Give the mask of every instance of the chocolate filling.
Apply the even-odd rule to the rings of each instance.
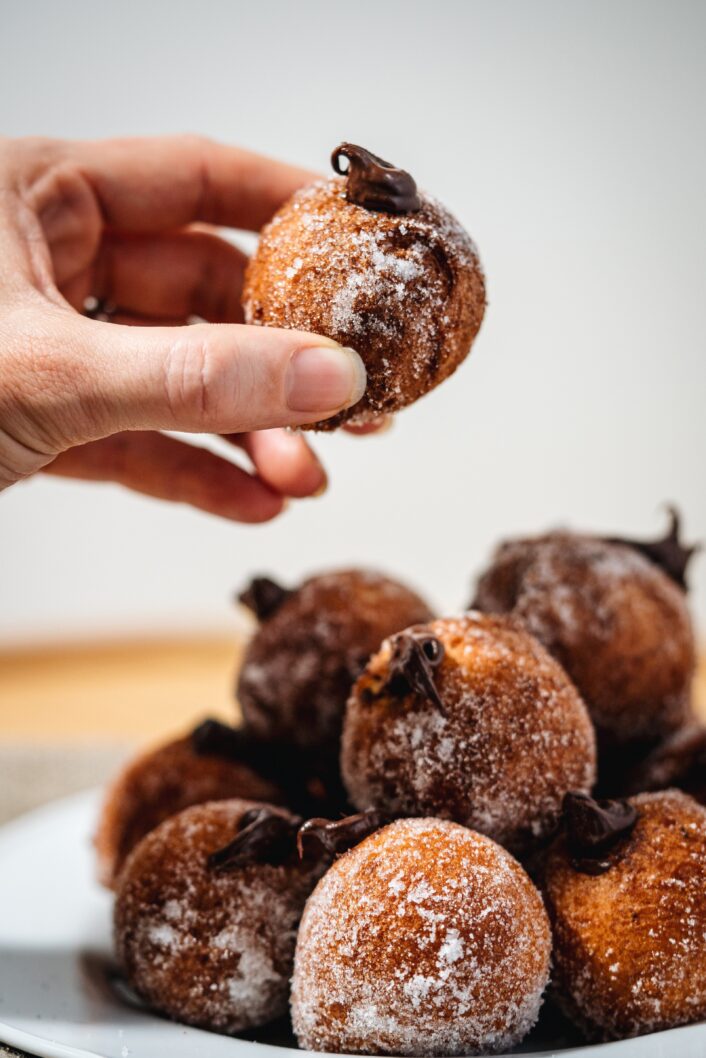
[[[624,538],[607,538],[607,542],[625,545],[636,550],[662,569],[679,587],[686,591],[688,587],[686,576],[687,567],[695,552],[700,550],[701,544],[687,546],[679,541],[680,525],[680,515],[674,506],[668,506],[670,522],[665,538],[654,541],[643,541]]]
[[[290,590],[285,588],[269,577],[261,576],[254,578],[245,590],[238,595],[238,600],[250,610],[261,623],[275,613],[281,606],[285,600],[294,593]]]
[[[333,858],[358,844],[368,836],[384,826],[387,820],[380,812],[371,809],[339,820],[330,820],[322,818],[314,818],[307,821],[300,827],[297,838],[297,846],[300,858],[312,859],[317,862]]]
[[[620,843],[628,838],[634,827],[638,817],[637,810],[626,800],[605,800],[597,801],[584,793],[570,792],[565,795],[563,803],[563,820],[572,866],[577,870],[590,875],[599,875],[606,872],[611,866],[610,854],[616,850]]]
[[[296,847],[296,835],[302,821],[299,817],[287,816],[268,805],[245,812],[240,821],[237,835],[231,842],[208,857],[207,865],[209,869],[221,872],[232,871],[252,864],[265,864],[280,866],[293,859]]]
[[[333,151],[331,161],[334,171],[340,175],[347,175],[346,197],[348,201],[372,211],[394,214],[404,214],[419,211],[422,206],[415,182],[409,173],[392,165],[360,146],[344,142]],[[348,159],[348,168],[342,169],[340,161],[342,157]]]
[[[443,643],[431,633],[410,630],[399,634],[395,637],[392,654],[388,666],[389,673],[384,689],[394,697],[403,697],[410,693],[414,693],[431,700],[440,710],[445,711],[444,704],[440,696],[434,680],[434,671],[441,663],[445,653]]]

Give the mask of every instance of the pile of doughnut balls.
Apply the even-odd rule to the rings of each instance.
[[[96,837],[100,879],[115,892],[114,939],[121,974],[140,1002],[176,1021],[228,1034],[247,1034],[288,1014],[300,1047],[324,1052],[428,1056],[490,1054],[517,1046],[537,1022],[542,1003],[559,1008],[589,1040],[616,1040],[706,1018],[706,736],[690,705],[696,646],[686,599],[686,569],[693,550],[682,545],[674,511],[668,533],[657,542],[560,531],[500,544],[459,616],[439,618],[422,596],[389,576],[362,569],[324,572],[290,588],[257,576],[239,596],[256,621],[238,676],[239,724],[211,720],[130,762],[107,793]],[[334,422],[364,423],[408,404],[450,374],[467,352],[484,313],[483,279],[472,242],[442,206],[417,191],[411,176],[351,144],[333,153],[339,177],[298,192],[265,230],[246,285],[246,316],[253,323],[318,330],[362,351],[371,385],[362,402]]]
[[[436,618],[420,595],[389,577],[360,569],[318,574],[292,590],[257,577],[240,597],[258,620],[237,680],[243,722],[234,728],[213,720],[129,763],[107,795],[97,836],[101,880],[115,891],[115,944],[122,973],[143,1002],[181,1022],[236,1034],[281,1017],[291,1002],[292,1024],[301,1047],[331,1052],[439,1055],[491,1053],[517,1044],[536,1022],[545,991],[591,1039],[619,1038],[684,1024],[706,1016],[706,741],[690,707],[695,651],[684,586],[686,557],[673,528],[664,541],[650,543],[563,532],[503,543],[478,581],[471,609],[453,618]]]

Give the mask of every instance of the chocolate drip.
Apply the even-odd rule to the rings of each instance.
[[[238,832],[233,841],[210,855],[207,862],[208,868],[220,872],[232,871],[248,865],[257,864],[282,865],[293,858],[296,846],[296,835],[302,821],[299,817],[291,817],[267,806],[246,811],[241,819]]]
[[[346,197],[349,202],[373,211],[400,214],[415,212],[421,209],[421,202],[414,179],[408,172],[397,168],[362,147],[344,142],[333,151],[331,158],[332,167],[336,173],[347,176],[347,186]],[[341,168],[340,157],[345,157],[349,163],[347,169]]]
[[[396,636],[389,664],[389,674],[385,689],[394,696],[402,697],[412,692],[429,699],[441,710],[446,710],[434,680],[434,671],[441,663],[445,653],[443,643],[429,632],[407,631]]]
[[[314,818],[307,821],[300,828],[297,837],[297,847],[300,858],[313,859],[318,862],[335,857],[351,848],[382,827],[388,821],[381,813],[373,809],[338,820],[331,820],[323,818]]]
[[[608,538],[607,542],[620,544],[628,546],[639,552],[661,568],[682,590],[688,590],[686,575],[687,567],[695,552],[701,549],[701,544],[687,546],[679,541],[680,525],[680,515],[674,506],[667,507],[670,518],[669,528],[664,538],[654,541],[644,541],[621,538]]]
[[[238,600],[250,610],[261,623],[275,613],[286,599],[293,594],[291,590],[285,588],[269,577],[260,576],[252,579],[247,588],[238,596]]]
[[[590,875],[598,875],[607,871],[611,865],[609,855],[621,841],[625,840],[633,830],[638,817],[637,810],[626,800],[607,800],[597,801],[584,793],[570,792],[565,795],[563,803],[563,818],[568,848],[572,858],[572,866],[577,870]]]

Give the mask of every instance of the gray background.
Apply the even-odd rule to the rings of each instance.
[[[0,132],[76,137],[197,131],[321,169],[340,139],[360,142],[405,167],[456,212],[478,242],[487,274],[490,305],[474,354],[451,382],[399,417],[394,430],[381,438],[320,437],[314,443],[331,471],[332,487],[323,499],[299,503],[271,527],[243,527],[127,494],[117,488],[35,479],[0,496],[0,633],[5,641],[119,630],[218,627],[231,620],[230,590],[254,570],[269,569],[289,580],[318,567],[359,561],[396,571],[427,590],[442,609],[456,609],[467,599],[469,579],[499,536],[558,523],[650,535],[662,528],[659,502],[671,498],[683,507],[689,533],[706,538],[704,475],[706,179],[704,124],[706,5],[693,2],[507,2],[215,2],[0,2]],[[693,576],[702,625],[706,622],[706,558]]]

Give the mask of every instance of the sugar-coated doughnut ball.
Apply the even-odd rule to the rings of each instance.
[[[694,718],[682,728],[659,745],[636,766],[627,776],[628,792],[635,793],[664,789],[668,787],[676,787],[689,794],[702,804],[706,805],[706,727]]]
[[[464,360],[481,325],[485,307],[485,284],[476,248],[459,222],[436,200],[418,192],[411,177],[360,148],[347,143],[334,152],[334,164],[340,172],[340,158],[350,159],[347,175],[315,183],[296,192],[267,225],[247,271],[243,299],[247,323],[316,332],[358,351],[367,368],[367,388],[363,397],[352,407],[314,426],[328,431],[347,421],[360,424],[409,405],[448,377]]]
[[[706,809],[679,791],[640,794],[626,802],[598,802],[592,813],[583,808],[578,819],[579,826],[570,827],[551,850],[545,868],[545,894],[554,934],[554,986],[568,1013],[596,1037],[613,1038],[641,1035],[706,1018]]]
[[[274,784],[263,777],[245,763],[197,753],[189,736],[170,742],[140,755],[128,763],[109,788],[102,809],[95,840],[99,879],[107,887],[112,888],[128,854],[145,835],[165,819],[194,804],[237,797],[249,800],[282,802],[282,794]]]
[[[631,544],[567,532],[556,532],[533,538],[512,540],[499,546],[487,571],[481,576],[472,605],[489,613],[513,613],[562,664],[584,697],[603,745],[656,740],[681,727],[687,712],[695,655],[694,638],[683,588],[654,561]]]
[[[237,694],[247,726],[259,736],[289,742],[304,749],[329,748],[337,759],[342,718],[350,688],[371,654],[386,636],[412,623],[431,618],[429,606],[414,592],[397,581],[376,572],[352,569],[312,576],[294,591],[283,589],[267,578],[256,578],[241,597],[261,621],[245,653],[237,688]]]
[[[437,620],[391,637],[371,660],[354,687],[346,711],[341,754],[343,778],[352,801],[359,809],[374,807],[393,815],[431,815],[449,818],[478,830],[516,851],[528,851],[551,832],[559,818],[564,794],[571,789],[590,791],[595,777],[594,732],[581,698],[561,667],[532,636],[510,618],[471,613],[461,617]]]
[[[489,1053],[509,1048],[522,1039],[536,1020],[549,972],[551,937],[541,897],[520,865],[503,849],[484,836],[443,819],[399,819],[371,836],[332,864],[307,902],[297,943],[292,993],[292,1022],[301,1048],[330,1052],[404,1055],[451,1055]]]
[[[300,864],[296,854],[296,831],[299,821],[284,810],[235,799],[194,806],[167,820],[145,837],[129,857],[119,878],[114,919],[116,956],[128,982],[149,1005],[175,1020],[230,1034],[271,1021],[286,1012],[297,926],[306,899],[319,872]]]

